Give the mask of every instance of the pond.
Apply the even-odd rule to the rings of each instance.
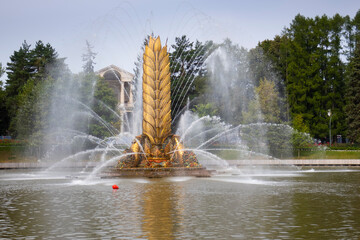
[[[26,171],[0,170],[0,238],[23,239],[120,239],[322,239],[360,239],[360,171],[355,169],[302,170],[296,169],[277,170],[243,169],[224,173],[210,178],[198,178],[184,177],[153,179],[103,179],[83,180],[85,175],[72,173],[37,173]],[[112,184],[118,184],[119,190],[112,190]]]

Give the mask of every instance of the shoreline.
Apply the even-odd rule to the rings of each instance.
[[[351,167],[360,167],[360,159],[306,159],[302,160],[298,159],[264,159],[248,160],[245,159],[241,160],[225,160],[231,166],[239,166],[237,167],[246,166],[296,166],[329,167],[340,167],[344,166]],[[41,169],[48,168],[55,164],[52,162],[13,162],[11,163],[0,163],[0,169]],[[59,168],[93,168],[97,166],[99,162],[90,162],[73,162],[70,164],[59,166]]]

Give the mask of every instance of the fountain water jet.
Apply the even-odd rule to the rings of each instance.
[[[124,151],[124,155],[119,158],[118,165],[110,172],[106,172],[103,177],[115,177],[142,176],[151,177],[174,176],[210,176],[210,172],[200,165],[193,151],[189,150],[185,150],[180,140],[180,137],[171,133],[171,110],[170,87],[170,63],[166,45],[162,48],[160,38],[154,38],[150,36],[149,40],[144,52],[143,59],[143,81],[142,85],[143,107],[143,122],[142,120],[143,133],[135,138],[130,148]]]

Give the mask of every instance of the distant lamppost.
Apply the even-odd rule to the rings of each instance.
[[[328,111],[328,116],[330,117],[329,122],[329,134],[330,148],[332,143],[331,132],[331,121],[332,113],[330,108]]]

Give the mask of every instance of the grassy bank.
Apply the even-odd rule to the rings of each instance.
[[[358,150],[327,150],[325,151],[303,151],[297,152],[297,155],[293,157],[296,159],[360,159],[360,151]]]
[[[1,163],[12,162],[34,162],[38,160],[34,157],[30,156],[26,154],[26,147],[24,146],[0,146],[0,161]]]
[[[285,159],[360,159],[360,150],[335,150],[307,149],[299,149],[292,151],[286,151],[286,154],[280,155],[276,158]],[[0,143],[0,163],[15,162],[36,162],[37,158],[29,154],[29,150],[27,146],[23,144],[9,144],[1,145]],[[263,159],[267,157],[260,154],[256,154],[256,152],[243,152],[232,150],[215,150],[210,152],[226,160],[245,159]]]
[[[314,149],[297,149],[293,150],[283,151],[283,153],[279,153],[275,158],[284,159],[360,159],[360,150],[332,150],[326,149],[328,150]],[[231,150],[215,150],[210,152],[226,160],[243,159],[263,159],[267,157],[266,155],[257,154],[255,151],[251,152],[242,152]]]

